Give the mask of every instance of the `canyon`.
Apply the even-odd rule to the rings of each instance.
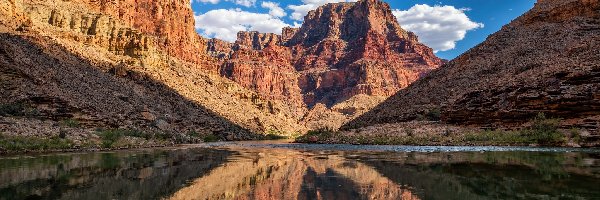
[[[459,130],[494,129],[511,130],[531,126],[530,121],[541,113],[560,120],[560,129],[578,131],[578,135],[600,139],[600,101],[598,75],[599,5],[597,1],[581,0],[539,1],[533,9],[504,27],[485,41],[452,61],[437,58],[432,49],[422,44],[414,33],[404,30],[394,16],[389,5],[379,0],[368,0],[326,4],[308,13],[299,28],[286,27],[279,34],[241,31],[234,43],[204,38],[195,31],[193,12],[189,1],[179,0],[164,2],[121,0],[117,1],[65,0],[0,0],[0,72],[2,96],[0,100],[0,133],[12,136],[38,136],[49,138],[63,136],[79,145],[92,141],[100,141],[98,130],[132,130],[169,135],[171,143],[191,143],[213,135],[220,140],[264,139],[266,135],[298,136],[315,129],[376,130],[392,133],[407,129],[401,123],[407,123],[411,128],[425,120],[423,130]],[[135,145],[136,137],[128,137],[123,146]],[[161,145],[165,142],[151,141],[145,145]]]
[[[354,3],[334,3],[325,5],[309,13],[300,28],[284,28],[281,35],[269,33],[240,32],[235,43],[203,38],[195,31],[193,14],[189,1],[179,0],[166,2],[121,0],[117,1],[64,0],[2,0],[0,12],[2,84],[1,104],[8,110],[3,114],[0,132],[15,135],[40,135],[48,137],[64,132],[79,142],[94,137],[95,129],[133,129],[154,132],[169,132],[190,141],[188,134],[214,135],[227,140],[256,139],[267,133],[282,135],[297,135],[316,128],[337,128],[347,121],[365,112],[443,63],[433,54],[433,50],[418,42],[416,35],[401,28],[387,4],[378,0],[365,0]],[[65,127],[60,125],[62,121],[76,121],[82,127]]]
[[[301,26],[282,28],[281,34],[240,31],[235,42],[204,38],[197,33],[190,0],[0,0],[0,199],[561,199],[592,199],[600,196],[600,81],[600,2],[596,0],[539,0],[532,9],[457,58],[449,61],[438,58],[432,49],[419,42],[417,35],[402,28],[388,4],[380,0],[359,0],[355,2],[329,3],[307,13]]]

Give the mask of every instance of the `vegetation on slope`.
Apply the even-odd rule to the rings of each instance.
[[[310,131],[304,136],[297,138],[296,142],[309,143],[331,143],[354,144],[395,145],[482,145],[509,146],[525,146],[529,145],[542,146],[565,146],[570,142],[574,144],[583,142],[578,130],[563,130],[559,128],[560,119],[555,119],[547,118],[542,112],[538,116],[531,120],[528,127],[517,130],[481,130],[455,127],[432,122],[433,123],[418,123],[414,126],[403,125],[386,127],[379,128],[375,127],[364,129],[356,129],[349,131],[336,131],[326,128]]]

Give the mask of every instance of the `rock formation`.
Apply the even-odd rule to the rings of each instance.
[[[0,28],[2,40],[0,50],[0,75],[3,81],[0,105],[9,109],[13,105],[22,105],[36,111],[24,117],[11,116],[0,113],[0,131],[18,135],[29,135],[34,126],[42,130],[34,134],[52,136],[58,135],[57,124],[64,120],[77,120],[83,124],[83,135],[93,137],[93,128],[117,128],[179,133],[184,135],[188,133],[214,134],[229,140],[258,138],[254,133],[276,132],[290,135],[305,132],[309,128],[338,127],[344,122],[365,112],[388,96],[407,86],[442,63],[429,48],[419,43],[415,35],[402,29],[392,14],[389,5],[378,0],[364,0],[354,3],[328,4],[310,12],[301,28],[284,28],[281,35],[268,33],[240,32],[237,41],[232,44],[216,39],[204,39],[195,32],[193,15],[189,0],[160,1],[132,0],[0,0]],[[29,128],[20,125],[28,122]]]
[[[421,118],[430,113],[441,113],[442,122],[464,125],[474,125],[482,127],[520,126],[542,112],[550,117],[562,119],[562,124],[565,128],[574,127],[598,133],[600,125],[600,50],[600,3],[596,0],[540,0],[533,9],[489,37],[486,41],[453,60],[389,99],[371,111],[345,125],[344,129],[387,123],[408,121]]]
[[[194,29],[195,25],[193,12],[190,5],[190,1],[184,0],[157,1],[145,0],[118,0],[114,1],[103,0],[99,1],[95,0],[79,0],[73,1],[88,6],[85,8],[110,16],[115,19],[119,19],[119,21],[144,33],[158,38],[157,45],[169,55],[184,60],[197,63],[206,60],[204,52],[206,48],[206,40],[198,35]],[[79,20],[76,15],[63,15],[59,14],[57,18],[61,20],[74,21]],[[60,13],[62,9],[56,6],[53,12]],[[103,24],[102,20],[97,20],[96,24]]]
[[[237,41],[232,46],[230,51],[210,47],[208,52],[221,58],[231,58],[224,60],[220,72],[224,76],[232,80],[270,100],[284,100],[291,111],[298,114],[307,113],[301,121],[305,124],[325,124],[313,122],[320,120],[309,113],[307,109],[318,109],[320,113],[330,113],[320,119],[328,118],[332,123],[326,123],[335,128],[348,119],[362,113],[350,112],[340,113],[330,109],[337,104],[342,104],[356,95],[366,95],[379,102],[381,98],[393,95],[433,69],[441,65],[442,61],[433,54],[433,50],[419,43],[416,35],[401,28],[391,11],[389,5],[379,0],[363,0],[355,3],[330,3],[308,13],[301,28],[284,28],[281,35],[252,32],[239,32]],[[213,46],[226,46],[215,42]],[[223,56],[222,52],[232,52]]]
[[[72,1],[28,0],[22,1],[0,0],[0,26],[2,41],[0,48],[0,61],[2,84],[0,104],[4,106],[23,105],[42,112],[22,118],[1,115],[0,132],[21,135],[33,134],[30,129],[18,124],[26,123],[39,128],[34,134],[53,136],[59,133],[53,129],[61,120],[70,119],[78,120],[84,125],[83,129],[105,128],[118,128],[170,132],[185,134],[192,132],[217,135],[225,139],[247,139],[258,138],[252,133],[262,133],[273,130],[289,133],[302,132],[307,129],[298,123],[279,101],[270,101],[236,83],[216,75],[219,67],[218,60],[206,54],[207,42],[194,31],[192,14],[189,1],[154,2],[148,1]]]

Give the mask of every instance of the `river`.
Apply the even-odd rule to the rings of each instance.
[[[66,153],[42,155],[24,155],[0,157],[0,199],[172,199],[176,200],[199,199],[461,199],[600,199],[600,149],[539,148],[529,147],[424,147],[390,146],[315,145],[278,142],[225,142],[167,148],[85,153]]]

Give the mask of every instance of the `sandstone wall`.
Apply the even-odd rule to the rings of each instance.
[[[143,33],[159,37],[158,46],[170,55],[188,61],[198,63],[206,59],[204,56],[206,51],[206,40],[200,37],[194,29],[195,25],[193,12],[189,0],[169,0],[163,1],[141,0],[78,0],[77,2],[88,5],[90,9],[113,16],[131,27],[139,30]]]
[[[235,81],[269,99],[286,101],[292,110],[301,113],[307,109],[317,108],[322,111],[320,104],[329,109],[358,95],[385,97],[393,95],[440,65],[442,61],[433,54],[433,50],[418,42],[416,35],[402,29],[393,15],[388,4],[378,0],[363,0],[355,3],[331,3],[309,12],[301,28],[284,28],[281,35],[252,32],[240,32],[229,56],[219,56],[231,58],[225,60],[220,71],[222,75]],[[339,124],[348,119],[353,117],[358,113],[337,113],[329,110],[330,117],[324,117],[328,122],[316,122],[302,121],[307,124]],[[318,120],[309,112],[305,112],[304,120]]]

